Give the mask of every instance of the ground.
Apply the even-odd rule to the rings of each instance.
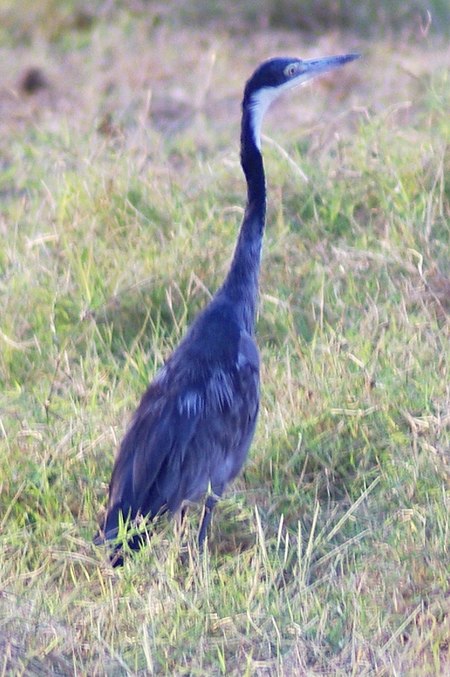
[[[438,675],[450,672],[448,558],[449,382],[449,158],[450,52],[445,38],[423,19],[396,33],[381,30],[369,37],[349,28],[312,34],[274,26],[263,15],[256,28],[238,17],[193,22],[156,4],[98,3],[95,13],[49,2],[31,14],[13,4],[3,9],[0,57],[0,346],[0,539],[0,664],[5,674],[336,675]],[[213,521],[208,552],[201,558],[194,545],[199,512],[193,509],[181,544],[170,523],[161,521],[149,547],[116,572],[91,540],[105,499],[115,450],[145,386],[225,274],[243,211],[245,190],[239,164],[239,105],[243,84],[259,61],[273,55],[318,56],[360,50],[362,59],[282,99],[267,116],[263,138],[269,196],[268,222],[263,256],[258,337],[262,360],[262,407],[256,437],[243,475],[229,489]]]

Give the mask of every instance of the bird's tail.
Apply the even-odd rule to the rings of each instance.
[[[113,506],[108,511],[103,524],[98,530],[93,538],[94,545],[99,546],[105,545],[110,547],[111,551],[109,555],[110,560],[113,567],[122,566],[124,561],[124,550],[130,550],[135,551],[140,549],[146,542],[149,536],[147,527],[145,530],[139,529],[135,519],[128,516],[125,520],[122,509],[118,506]]]

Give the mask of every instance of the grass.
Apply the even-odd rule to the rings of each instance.
[[[150,674],[191,675],[445,675],[450,668],[448,560],[449,330],[449,102],[448,60],[436,34],[418,44],[364,43],[353,35],[325,35],[305,56],[361,48],[364,60],[285,99],[267,118],[265,152],[269,191],[269,214],[263,261],[258,339],[263,363],[262,407],[257,432],[246,469],[216,510],[208,553],[200,559],[194,544],[199,513],[192,510],[182,551],[170,525],[162,521],[151,545],[117,573],[91,543],[118,442],[146,384],[224,276],[242,214],[244,188],[238,160],[239,98],[243,81],[257,61],[273,53],[298,53],[298,34],[265,29],[250,35],[220,27],[208,34],[186,27],[174,36],[173,27],[119,7],[89,26],[73,24],[72,5],[61,4],[64,25],[38,23],[19,40],[19,14],[9,13],[11,44],[1,52],[0,221],[0,488],[0,667],[3,674],[94,675]],[[31,66],[41,68],[48,84],[32,94],[23,91],[24,74]]]

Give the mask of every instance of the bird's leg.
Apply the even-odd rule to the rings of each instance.
[[[206,499],[204,507],[202,520],[199,532],[198,539],[198,544],[200,552],[204,551],[203,550],[204,541],[206,536],[208,527],[210,523],[212,516],[212,512],[218,500],[218,496],[209,494]]]
[[[184,533],[186,521],[187,506],[183,506],[179,512],[176,516],[174,522],[174,529],[176,538],[180,540]]]

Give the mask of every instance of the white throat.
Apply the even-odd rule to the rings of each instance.
[[[259,90],[251,96],[249,108],[251,113],[251,125],[253,132],[255,143],[259,151],[261,148],[261,127],[264,116],[272,102],[278,98],[283,92],[303,85],[320,73],[315,73],[306,71],[301,73],[294,78],[286,81],[281,85],[274,87],[266,87]]]
[[[261,150],[261,127],[264,116],[272,102],[278,98],[282,92],[305,83],[300,77],[295,79],[286,81],[283,85],[275,87],[269,87],[263,88],[254,93],[250,100],[251,122],[255,143],[258,149]]]
[[[279,89],[268,87],[259,90],[252,96],[250,101],[251,121],[251,126],[255,143],[258,149],[261,150],[261,129],[264,116],[270,105],[279,95]]]

